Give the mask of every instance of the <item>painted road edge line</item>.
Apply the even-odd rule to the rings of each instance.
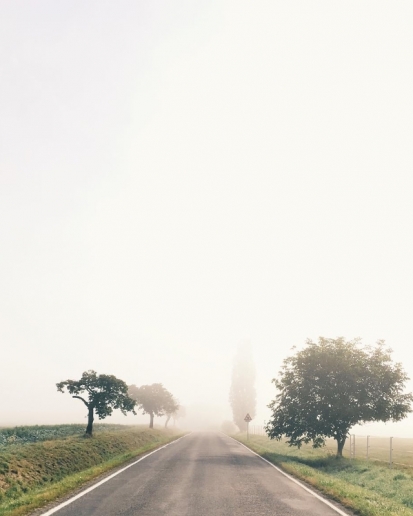
[[[158,448],[147,454],[130,464],[126,466],[105,478],[74,496],[54,507],[46,512],[41,514],[41,516],[49,516],[51,515],[80,498],[121,473],[145,459],[151,455],[171,445],[176,443],[185,437],[189,436],[189,433]]]
[[[225,435],[239,444],[268,464],[290,480],[301,487],[303,489],[311,494],[318,499],[331,508],[336,512],[342,516],[349,516],[349,513],[343,511],[323,497],[318,494],[304,484],[285,472],[280,468],[275,465],[239,441],[231,437],[226,434]]]

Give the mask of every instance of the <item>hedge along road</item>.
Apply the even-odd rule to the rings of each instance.
[[[190,434],[149,454],[130,466],[113,475],[82,493],[49,511],[44,515],[69,516],[112,516],[116,515],[141,516],[157,516],[164,514],[175,516],[233,515],[238,516],[264,515],[291,516],[333,516],[350,514],[336,507],[267,462],[236,441],[222,434],[205,432]]]

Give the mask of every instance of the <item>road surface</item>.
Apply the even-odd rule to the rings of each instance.
[[[191,434],[154,453],[86,494],[53,513],[57,516],[253,516],[337,516],[337,512],[232,439],[222,434],[205,432]]]

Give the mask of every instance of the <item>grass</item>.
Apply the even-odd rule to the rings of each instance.
[[[289,447],[283,442],[270,441],[267,437],[252,435],[247,443],[246,436],[236,436],[237,439],[271,462],[279,466],[285,471],[303,480],[354,512],[362,516],[413,516],[413,471],[409,468],[403,468],[391,469],[387,466],[360,459],[352,460],[345,458],[337,460],[334,455],[323,450],[315,450],[310,447],[304,447],[300,449]]]
[[[137,427],[124,427],[120,429],[97,432],[93,438],[86,438],[78,435],[47,441],[17,445],[0,449],[0,516],[22,516],[68,493],[86,482],[119,465],[143,453],[175,439],[177,435],[170,431]]]
[[[403,465],[413,467],[413,438],[404,438],[394,437],[392,441],[392,460],[395,465]],[[368,449],[369,460],[385,463],[389,463],[390,437],[383,437],[369,436],[369,451]],[[356,458],[363,459],[367,456],[367,435],[355,435],[356,453]],[[327,439],[325,448],[318,451],[324,456],[329,453],[336,454],[336,442],[332,439]],[[251,435],[265,435],[264,431],[262,426],[251,425]],[[348,439],[343,451],[343,456],[350,457],[350,445]],[[311,445],[303,445],[303,449],[312,450]]]
[[[396,465],[398,464],[413,467],[413,439],[409,438],[393,438],[392,443],[393,452],[392,453],[392,460]],[[370,460],[387,463],[389,462],[390,440],[389,438],[370,436],[369,439],[369,456]],[[367,454],[367,436],[361,436],[355,435],[356,453],[356,457],[365,458]],[[348,443],[347,445],[348,451],[349,449]]]

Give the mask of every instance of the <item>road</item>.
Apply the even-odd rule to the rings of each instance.
[[[246,516],[337,516],[337,512],[232,439],[222,434],[205,432],[191,434],[152,454],[126,470],[55,512],[56,516]]]

